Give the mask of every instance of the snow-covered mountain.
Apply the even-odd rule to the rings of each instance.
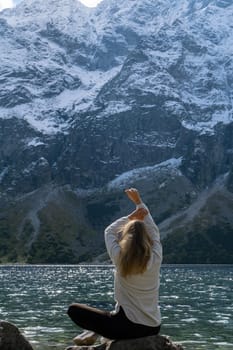
[[[89,259],[95,247],[97,254],[103,252],[103,240],[99,238],[99,231],[114,218],[130,207],[121,195],[123,187],[138,186],[142,191],[160,225],[171,260],[169,243],[180,234],[189,243],[188,237],[197,231],[211,239],[209,235],[220,227],[222,235],[232,236],[233,219],[229,209],[233,204],[233,120],[232,109],[233,87],[233,0],[160,0],[104,0],[95,8],[88,8],[75,0],[24,0],[15,8],[0,13],[0,202],[0,235],[10,234],[16,250],[13,256],[32,261],[66,261],[68,254],[71,262]],[[42,252],[52,241],[57,242],[53,259]],[[0,255],[13,259],[5,248],[0,251]],[[91,251],[89,241],[89,230],[93,235]],[[216,215],[220,216],[219,225],[215,219]]]

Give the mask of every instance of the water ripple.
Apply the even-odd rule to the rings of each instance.
[[[68,305],[74,302],[87,303],[94,306],[110,310],[114,308],[113,291],[113,268],[109,266],[17,266],[0,266],[0,312],[1,318],[14,323],[23,331],[36,350],[45,350],[54,348],[61,350],[71,343],[71,339],[80,331],[70,320],[66,313]],[[161,274],[160,302],[163,322],[162,327],[162,334],[167,334],[175,341],[184,344],[186,350],[231,350],[233,343],[233,298],[232,294],[233,266],[184,266],[163,266]]]

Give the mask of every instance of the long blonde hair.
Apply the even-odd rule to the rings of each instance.
[[[121,276],[126,277],[133,274],[141,274],[146,270],[147,264],[150,258],[151,254],[152,246],[153,242],[146,229],[144,222],[140,220],[131,220],[123,227],[122,234],[119,244],[121,249],[120,250],[118,261],[118,268]]]

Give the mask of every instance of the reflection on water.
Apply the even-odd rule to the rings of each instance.
[[[185,348],[198,350],[200,349],[211,350],[215,349],[228,350],[233,349],[233,296],[232,292],[233,282],[233,267],[213,266],[181,266],[177,267],[162,268],[162,281],[160,297],[160,303],[163,315],[164,332],[170,336],[185,345]]]
[[[20,266],[0,266],[0,319],[15,323],[34,346],[35,350],[57,349],[61,350],[72,343],[72,338],[80,331],[72,322],[66,314],[67,306],[73,302],[87,303],[97,307],[110,310],[114,308],[113,291],[113,268],[108,266]],[[161,334],[166,334],[174,341],[182,343],[187,350],[228,350],[233,349],[233,266],[175,266],[162,266],[161,275],[160,302],[163,322]]]

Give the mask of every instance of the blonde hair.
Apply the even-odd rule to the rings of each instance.
[[[119,254],[118,261],[118,267],[120,274],[124,277],[134,274],[141,274],[146,270],[147,264],[150,258],[151,254],[152,246],[153,242],[146,229],[144,222],[139,220],[132,220],[124,226],[122,231],[122,235],[119,244],[121,249]]]

